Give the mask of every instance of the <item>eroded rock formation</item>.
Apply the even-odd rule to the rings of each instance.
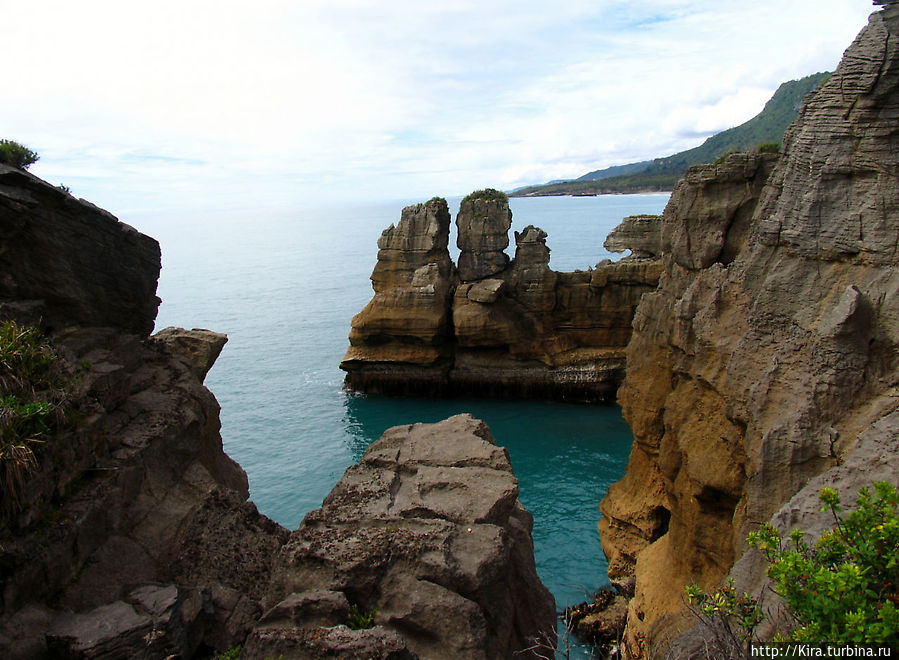
[[[899,111],[899,8],[890,7],[876,14],[849,49],[835,74],[808,100],[784,139],[783,153],[776,163],[763,154],[731,156],[721,165],[695,168],[679,183],[663,215],[664,272],[658,290],[644,296],[636,312],[625,380],[618,397],[636,438],[627,471],[602,503],[601,533],[612,576],[636,574],[636,596],[630,603],[629,636],[632,650],[658,654],[693,621],[681,614],[685,583],[712,588],[734,567],[739,589],[757,589],[764,576],[756,551],[746,552],[745,536],[755,526],[772,518],[784,529],[796,524],[821,530],[825,523],[815,519],[815,495],[823,484],[834,485],[849,502],[857,488],[876,479],[899,480],[895,449],[897,403],[899,318],[897,238],[899,234],[899,168],[894,131]]]
[[[535,573],[530,516],[517,499],[517,485],[504,450],[495,446],[484,424],[465,416],[434,426],[388,431],[294,535],[265,517],[248,500],[247,475],[222,451],[218,403],[202,382],[228,339],[209,330],[168,328],[148,337],[157,305],[158,245],[110,216],[23,172],[0,169],[0,264],[0,319],[39,324],[51,336],[65,380],[68,421],[36,448],[36,459],[19,484],[10,485],[6,462],[0,466],[0,656],[6,658],[189,658],[246,643],[243,657],[358,657],[362,658],[507,657],[536,643],[554,643],[555,605]],[[423,305],[450,294],[445,281],[453,268],[445,251],[449,220],[444,204],[423,205],[383,235],[375,286],[388,306],[396,301],[390,294],[404,287]],[[413,343],[426,343],[445,331],[447,310],[435,304],[433,317],[421,325],[410,319],[394,327]],[[343,625],[366,617],[351,605],[376,608],[375,627],[357,631]],[[56,288],[53,277],[70,277]],[[37,276],[45,260],[48,277]]]
[[[311,512],[280,553],[266,599],[268,609],[248,641],[247,649],[252,658],[286,652],[291,657],[326,657],[342,648],[372,649],[357,657],[485,658],[539,657],[527,648],[551,648],[555,638],[555,607],[553,597],[541,584],[535,570],[531,537],[532,518],[518,501],[518,488],[506,451],[497,446],[485,424],[468,415],[460,415],[437,424],[419,424],[391,429],[369,447],[359,464],[351,467],[325,500],[321,509]],[[370,616],[365,625],[354,630],[344,625],[354,617]]]
[[[458,393],[598,400],[611,398],[623,376],[625,347],[630,337],[632,314],[642,294],[656,287],[662,266],[654,246],[660,240],[657,219],[652,238],[622,231],[615,250],[635,249],[634,254],[616,263],[606,261],[587,272],[560,273],[552,270],[546,233],[532,225],[515,232],[515,258],[510,260],[505,253],[512,216],[506,196],[496,190],[474,192],[461,202],[458,220],[459,269],[452,268],[446,249],[449,217],[443,199],[404,209],[400,227],[419,236],[399,251],[387,253],[381,248],[372,279],[376,296],[353,320],[349,349],[341,364],[349,388],[372,393]],[[416,282],[407,275],[385,284],[380,272],[393,269],[393,263],[412,263],[422,275]],[[445,223],[411,225],[408,220],[426,211],[442,217]],[[409,247],[418,241],[431,246],[428,255]],[[428,330],[420,335],[412,331],[424,324]]]
[[[23,170],[0,164],[0,303],[8,309],[14,306],[19,316],[41,321],[45,328],[56,329],[68,324],[111,327],[132,333],[147,335],[152,331],[159,300],[155,295],[160,266],[159,244],[89,202],[79,200]]]
[[[369,381],[380,381],[385,389],[403,387],[406,382],[426,383],[439,379],[450,363],[451,316],[449,306],[455,279],[455,269],[448,252],[450,216],[445,199],[435,198],[426,203],[404,208],[399,224],[385,229],[378,241],[378,260],[371,277],[375,295],[371,302],[353,319],[350,337],[350,347],[342,361],[359,379],[358,387],[363,390]],[[385,364],[397,366],[392,370],[384,368]]]
[[[242,640],[258,617],[272,558],[287,538],[287,531],[260,515],[248,501],[247,475],[222,450],[218,403],[201,382],[226,342],[226,336],[202,330],[169,329],[149,338],[159,301],[155,294],[161,259],[158,244],[104,212],[22,171],[0,166],[0,318],[39,324],[52,338],[66,375],[68,422],[36,448],[36,462],[17,489],[7,482],[11,474],[4,463],[0,542],[0,655],[11,658],[66,657],[190,656],[199,648],[225,648]]]

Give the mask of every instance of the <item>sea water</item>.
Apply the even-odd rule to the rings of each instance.
[[[520,486],[520,499],[535,517],[533,533],[538,574],[555,597],[558,609],[581,602],[607,581],[607,566],[597,533],[598,504],[609,486],[623,475],[633,438],[617,406],[586,406],[546,402],[455,398],[446,400],[361,396],[344,392],[338,365],[346,349],[351,319],[373,296],[369,276],[376,262],[378,236],[389,224],[398,222],[402,208],[416,199],[353,206],[339,205],[284,211],[252,211],[129,218],[124,219],[161,242],[163,266],[158,291],[162,301],[156,327],[208,328],[228,335],[229,342],[205,381],[222,406],[222,435],[225,449],[249,475],[251,497],[263,514],[294,530],[308,511],[317,507],[344,472],[384,430],[394,425],[437,421],[464,411],[486,421],[499,444],[507,448]],[[585,270],[604,258],[618,258],[603,249],[604,237],[627,215],[662,212],[668,195],[621,195],[589,197],[512,198],[513,231],[533,223],[546,231],[554,270]],[[449,199],[454,218],[460,199]],[[574,649],[572,656],[589,654],[587,649]]]

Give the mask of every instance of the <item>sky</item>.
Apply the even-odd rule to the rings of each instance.
[[[289,208],[303,205],[456,196],[487,186],[502,189],[578,176],[595,169],[664,156],[695,146],[711,134],[742,123],[759,112],[781,82],[834,68],[875,7],[867,0],[564,0],[554,3],[525,0],[244,0],[157,0],[151,3],[116,0],[0,0],[0,40],[6,53],[0,136],[23,143],[41,155],[31,172],[119,215],[250,208]]]

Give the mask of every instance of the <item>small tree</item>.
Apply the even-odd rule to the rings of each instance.
[[[37,153],[20,144],[10,140],[2,139],[0,142],[0,163],[23,169],[27,169],[31,165],[40,159]]]

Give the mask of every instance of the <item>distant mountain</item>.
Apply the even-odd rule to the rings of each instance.
[[[691,165],[711,162],[731,151],[745,151],[763,144],[780,143],[787,127],[797,117],[803,98],[830,76],[830,72],[822,72],[796,80],[783,83],[758,115],[743,124],[711,136],[698,147],[663,158],[611,167],[590,172],[574,180],[520,188],[512,192],[513,196],[580,195],[657,191],[669,191]]]

